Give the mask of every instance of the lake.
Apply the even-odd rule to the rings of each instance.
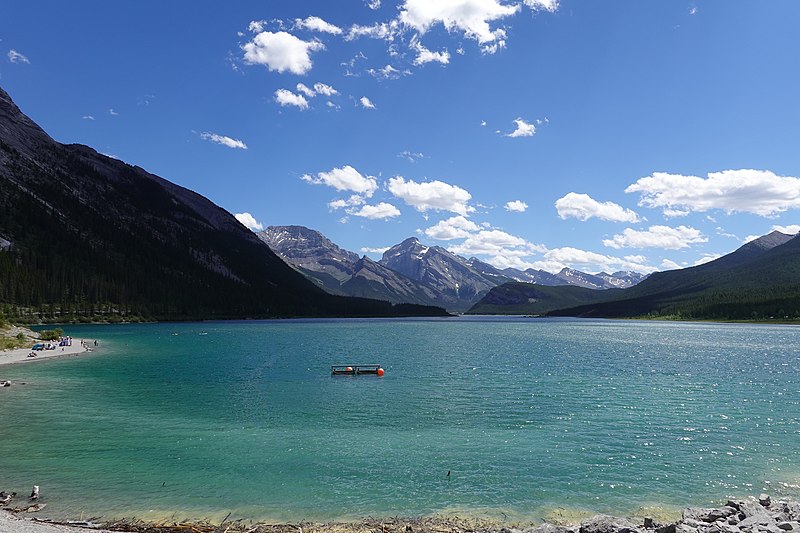
[[[0,391],[0,489],[23,491],[38,483],[50,517],[164,517],[251,518],[278,521],[351,519],[366,516],[416,516],[440,513],[524,521],[595,512],[619,514],[674,512],[685,505],[704,505],[761,492],[800,497],[800,328],[789,326],[737,325],[630,321],[463,317],[448,319],[370,320],[298,320],[65,327],[74,338],[99,339],[99,351],[76,358],[0,367],[0,378],[27,382]],[[386,376],[330,376],[330,364],[379,363]]]

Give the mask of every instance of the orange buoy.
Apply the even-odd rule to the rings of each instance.
[[[376,375],[380,377],[384,376],[385,372],[384,369],[379,367],[376,372],[378,374]]]
[[[346,366],[346,371],[349,372],[353,372],[353,367],[348,366],[347,368]]]

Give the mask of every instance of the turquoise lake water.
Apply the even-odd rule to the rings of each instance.
[[[780,326],[530,319],[459,318],[431,320],[336,320],[202,323],[67,327],[75,338],[99,339],[100,350],[82,357],[0,367],[0,378],[27,382],[0,391],[0,489],[23,491],[38,483],[51,516],[224,517],[296,521],[445,513],[524,521],[578,512],[637,513],[641,506],[672,509],[761,493],[800,497],[800,327]],[[386,376],[330,377],[330,364],[379,363],[386,369]]]

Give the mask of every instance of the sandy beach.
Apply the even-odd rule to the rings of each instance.
[[[42,350],[33,352],[30,348],[23,348],[5,351],[0,351],[0,366],[8,364],[21,363],[30,363],[46,359],[62,357],[77,356],[93,349],[93,346],[89,348],[82,347],[80,339],[74,339],[72,346],[57,347],[55,350]],[[86,340],[87,345],[91,345],[95,341]],[[35,353],[36,357],[28,357],[31,352]]]

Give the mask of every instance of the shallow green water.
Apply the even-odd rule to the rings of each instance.
[[[240,517],[287,520],[457,513],[525,521],[550,516],[559,509],[629,514],[644,506],[680,507],[765,491],[800,496],[800,329],[794,327],[640,322],[462,318],[434,320],[297,321],[167,324],[67,328],[75,338],[99,338],[102,349],[85,357],[0,367],[0,377],[28,383],[0,390],[0,489],[26,490],[38,483],[52,516],[155,516]],[[387,376],[330,377],[329,365],[341,363],[381,363]]]

